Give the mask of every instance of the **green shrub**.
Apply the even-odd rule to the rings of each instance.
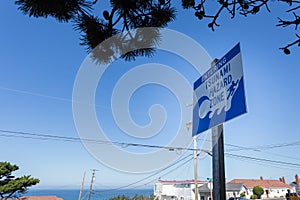
[[[253,194],[255,194],[260,200],[261,196],[262,195],[264,194],[264,189],[260,186],[256,186],[254,187],[253,188]]]
[[[258,197],[256,195],[252,195],[251,194],[250,199],[256,199]]]
[[[245,197],[245,195],[246,197],[245,192],[241,192],[240,195],[240,197]]]

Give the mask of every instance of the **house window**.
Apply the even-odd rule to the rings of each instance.
[[[277,190],[278,195],[279,194],[279,190]]]
[[[201,196],[201,200],[205,200],[204,196]]]

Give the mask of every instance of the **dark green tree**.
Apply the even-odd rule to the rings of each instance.
[[[261,199],[261,195],[265,194],[264,193],[264,189],[260,186],[256,186],[254,187],[253,188],[253,194],[255,195],[260,199]]]
[[[86,46],[89,51],[93,50],[97,45],[106,39],[116,34],[133,28],[150,27],[166,27],[169,23],[175,19],[176,14],[176,10],[171,0],[107,0],[111,6],[111,10],[101,9],[102,15],[97,17],[95,8],[102,9],[96,6],[99,0],[88,1],[90,0],[45,0],[41,1],[35,0],[15,0],[15,4],[22,13],[34,17],[54,17],[60,22],[70,22],[74,24],[74,28],[81,33],[80,44]],[[181,0],[181,8],[193,10],[195,17],[201,20],[205,19],[208,20],[208,27],[213,31],[219,26],[218,21],[222,13],[227,12],[232,19],[237,15],[244,15],[242,16],[254,15],[263,10],[270,12],[269,4],[271,1],[280,7],[284,4],[288,6],[288,10],[282,10],[292,14],[290,19],[286,19],[278,18],[278,22],[277,26],[284,27],[295,26],[296,40],[280,48],[286,54],[290,54],[290,47],[296,45],[300,46],[300,37],[296,32],[300,21],[300,17],[297,13],[300,9],[300,1],[286,0],[279,0],[275,2],[272,0],[217,0],[213,1],[205,0]],[[155,48],[144,48],[136,50],[133,48],[131,52],[126,52],[124,56],[125,60],[134,60],[136,56],[151,56]],[[124,43],[131,46],[135,46],[132,44],[128,44],[128,39],[124,42],[123,39],[119,44],[115,49],[101,49],[100,53],[106,52],[109,56],[112,51],[121,50],[125,47],[120,44]],[[140,34],[130,36],[132,40],[136,41],[144,37]],[[154,39],[154,43],[157,41],[159,34],[155,31],[152,35]]]
[[[12,171],[13,172],[19,169],[19,167],[8,162],[0,162],[0,199],[14,197],[26,192],[28,188],[39,183],[39,179],[34,178],[29,175],[25,176],[17,177],[17,178],[12,175]]]

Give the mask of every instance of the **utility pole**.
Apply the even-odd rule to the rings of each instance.
[[[195,200],[198,200],[198,177],[197,168],[198,170],[197,163],[197,136],[195,136],[193,137],[194,147],[194,177],[195,181],[194,179],[195,183]]]
[[[92,169],[92,176],[91,180],[89,193],[88,196],[88,200],[90,200],[91,195],[92,191],[92,187],[95,176],[95,173],[96,169]]]
[[[84,171],[84,173],[81,186],[79,195],[78,200],[81,200],[82,196],[82,192],[84,184],[85,177],[86,173],[86,171]]]
[[[194,155],[194,175],[195,191],[195,200],[198,200],[198,176],[197,169],[198,171],[197,163],[197,159],[198,155],[197,150],[197,136],[195,136],[197,135],[193,136],[194,150],[193,149]],[[192,122],[190,122],[186,124],[186,128],[189,130],[191,128],[192,124]],[[191,104],[185,105],[188,106],[192,106],[195,104],[193,103]]]
[[[210,180],[210,200],[213,200],[212,189],[212,180]]]
[[[84,188],[84,183],[86,172],[85,170],[84,173],[81,186],[78,200],[81,200],[82,196],[83,186]]]
[[[223,130],[223,124],[221,124],[217,126],[212,128],[212,143],[213,147],[212,151],[213,157],[212,155],[213,169],[213,200],[222,200],[226,199],[225,171],[224,160],[224,151]],[[218,61],[218,59],[216,59],[211,63],[211,67],[213,67]]]

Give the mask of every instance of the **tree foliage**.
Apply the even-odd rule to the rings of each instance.
[[[260,200],[261,196],[262,195],[264,194],[264,189],[260,186],[256,186],[254,187],[253,188],[253,194],[255,194]]]
[[[197,5],[194,0],[182,0],[182,4],[183,8],[188,9],[193,9],[195,12],[195,16],[200,20],[206,18],[211,20],[208,26],[213,32],[217,26],[221,26],[217,22],[222,12],[228,12],[232,19],[238,14],[245,16],[251,15],[255,15],[261,11],[263,7],[270,13],[271,11],[269,7],[269,3],[275,1],[269,0],[217,0],[218,5],[217,10],[210,14],[206,12],[208,5],[208,0],[201,0]],[[278,24],[275,26],[284,27],[295,26],[295,30],[297,31],[298,26],[300,23],[300,16],[296,12],[300,10],[300,1],[288,0],[278,0],[278,5],[280,6],[286,4],[291,8],[285,11],[293,15],[292,20],[286,19],[282,19],[278,16]],[[300,37],[296,32],[296,40],[280,48],[286,54],[290,54],[289,48],[295,45],[300,46]]]
[[[17,196],[22,193],[25,193],[28,189],[28,187],[35,185],[39,183],[39,179],[34,178],[29,175],[25,176],[26,175],[19,177],[15,178],[11,173],[19,169],[19,167],[8,162],[0,162],[0,195],[1,199],[4,198],[8,198],[12,197]]]
[[[245,197],[246,196],[245,192],[241,192],[240,195],[240,197]]]
[[[22,13],[34,17],[46,17],[50,16],[55,18],[60,22],[69,22],[74,24],[74,28],[81,33],[80,44],[86,46],[90,53],[98,44],[116,34],[121,32],[135,28],[148,27],[166,27],[171,21],[175,20],[176,14],[176,10],[171,0],[107,0],[111,6],[111,10],[102,9],[102,15],[97,17],[95,8],[100,9],[96,7],[98,0],[88,1],[90,0],[45,0],[41,1],[33,0],[15,0],[15,4]],[[181,0],[181,5],[183,9],[188,9],[193,10],[195,17],[201,20],[206,19],[209,21],[208,26],[213,32],[219,25],[218,20],[223,12],[227,12],[232,19],[238,14],[243,16],[254,15],[263,10],[271,11],[268,4],[273,0],[216,0],[212,1],[206,0]],[[300,23],[300,18],[297,12],[300,8],[300,1],[294,0],[277,0],[278,6],[285,4],[290,7],[286,12],[291,13],[291,19],[283,19],[279,17],[277,26],[284,27],[295,26],[295,33]],[[126,60],[134,60],[136,56],[150,56],[154,53],[154,48],[142,48],[125,53],[123,57]],[[280,48],[286,54],[290,54],[290,48],[295,45],[300,46],[300,37],[296,32],[296,40]],[[130,33],[130,39],[135,40],[142,37]],[[153,40],[157,42],[159,35],[153,34]],[[117,51],[123,47],[116,47]],[[109,48],[107,51],[114,50]]]

